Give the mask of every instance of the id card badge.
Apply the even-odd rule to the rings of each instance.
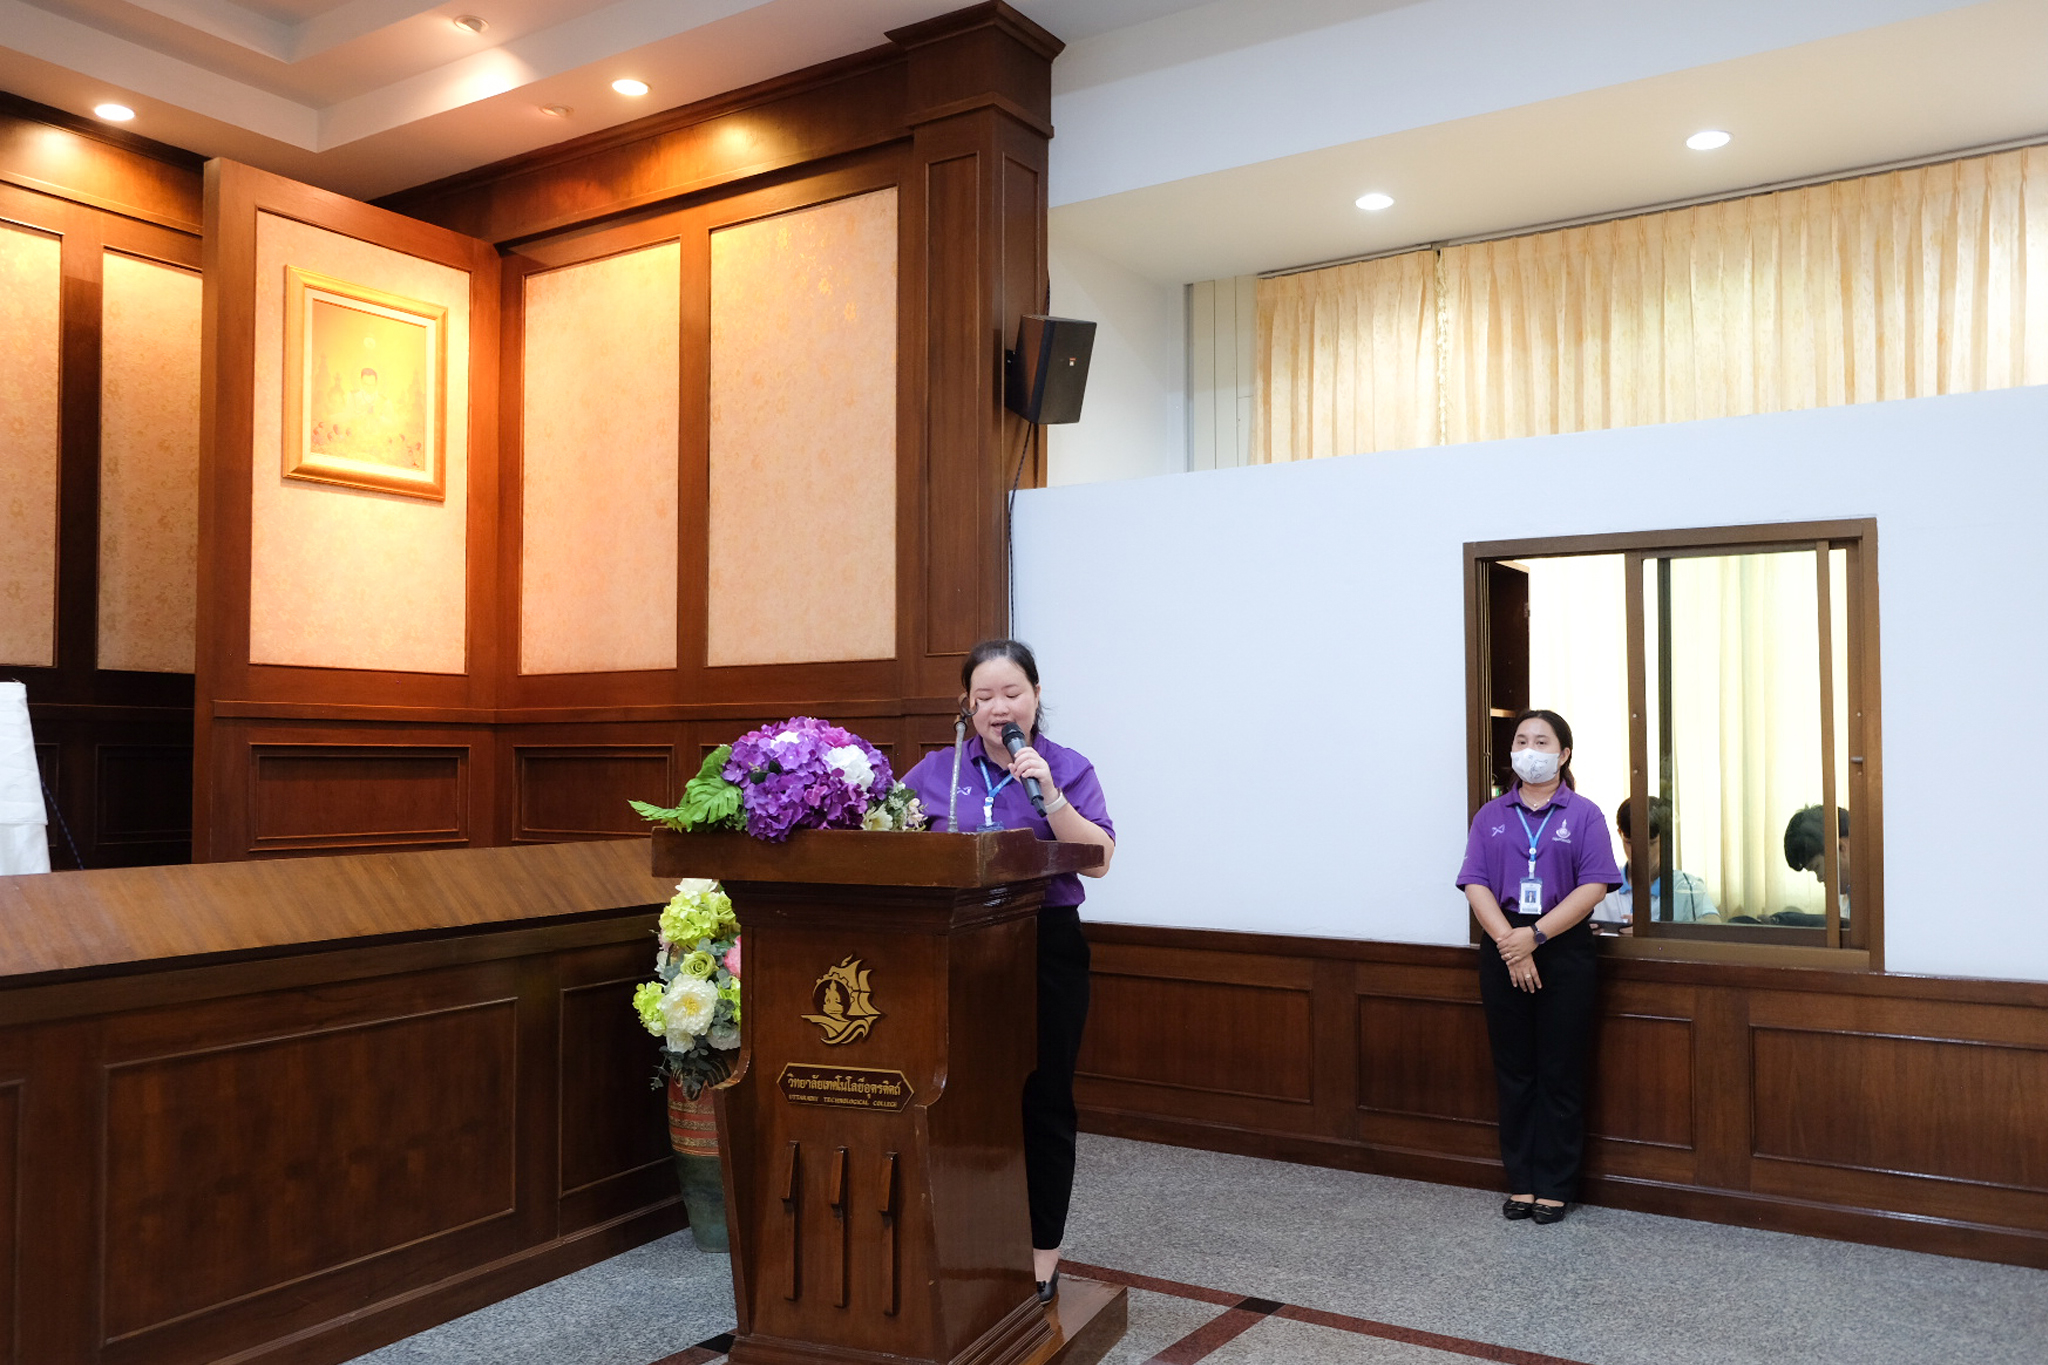
[[[1537,877],[1525,877],[1520,884],[1519,911],[1524,914],[1540,916],[1543,912],[1542,899],[1543,881]]]

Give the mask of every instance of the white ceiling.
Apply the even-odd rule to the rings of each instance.
[[[1842,15],[1832,36],[1619,83],[1589,82],[1572,94],[1414,126],[1293,155],[1256,154],[1244,164],[1054,208],[1054,243],[1095,252],[1152,281],[1175,283],[1316,262],[1727,190],[2048,132],[2048,0],[1918,3],[1922,16],[1885,24],[1875,15],[1915,12],[1909,0],[1716,0],[1727,25],[1776,7]],[[137,109],[133,131],[208,155],[225,155],[359,197],[373,197],[880,44],[887,30],[962,7],[962,0],[456,0],[0,0],[0,89],[81,114],[110,99]],[[1198,91],[1237,54],[1337,43],[1358,16],[1455,56],[1461,33],[1487,15],[1485,0],[1017,0],[1016,7],[1073,45],[1053,69],[1056,97],[1080,100],[1146,69],[1180,69]],[[1614,23],[1605,0],[1572,0],[1549,16],[1567,28]],[[1228,128],[1258,121],[1221,76],[1212,96]],[[1683,148],[1682,137],[1703,126],[1727,127],[1736,141],[1707,156]],[[1672,26],[1676,0],[1630,0],[1644,24]],[[1394,209],[1368,216],[1351,205],[1368,188],[1394,195]],[[647,80],[654,93],[636,101],[608,88],[621,75]],[[489,21],[481,36],[452,25],[464,13]],[[1359,53],[1361,79],[1372,80],[1372,53]],[[549,104],[572,106],[566,120],[540,113]],[[1122,117],[1145,118],[1143,99]]]
[[[1149,280],[1170,284],[1281,269],[1728,192],[2048,134],[2048,0],[1995,0],[1645,78],[1058,205],[1050,218],[1055,246],[1092,251]],[[1719,152],[1692,152],[1683,139],[1702,128],[1725,128],[1734,140]],[[1371,214],[1353,207],[1358,195],[1375,190],[1394,196],[1395,207]]]
[[[887,30],[963,7],[960,0],[456,0],[0,0],[0,89],[80,114],[107,100],[135,108],[133,131],[208,155],[229,156],[353,195],[372,197],[881,44]],[[1200,0],[1020,0],[1016,7],[1064,38],[1081,38],[1199,7]],[[638,77],[653,88],[644,99],[621,97],[608,87],[621,76]],[[452,24],[461,15],[477,15],[489,24],[480,36]],[[542,105],[571,106],[567,119],[540,114]]]

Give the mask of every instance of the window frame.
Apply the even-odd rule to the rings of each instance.
[[[1488,739],[1492,716],[1489,566],[1499,561],[1619,554],[1625,559],[1631,808],[1646,809],[1655,758],[1649,754],[1643,566],[1656,558],[1806,550],[1816,552],[1819,613],[1823,807],[1854,810],[1850,839],[1855,885],[1856,946],[1842,941],[1834,890],[1839,886],[1837,841],[1824,839],[1824,894],[1832,946],[1745,941],[1751,936],[1706,938],[1677,933],[1600,939],[1602,952],[1621,957],[1877,972],[1883,971],[1883,828],[1877,519],[1863,518],[1469,542],[1464,545],[1467,688],[1468,820],[1492,797]],[[1847,629],[1846,734],[1835,734],[1832,629]],[[1830,550],[1845,550],[1846,620],[1832,614]],[[1849,757],[1847,791],[1836,791],[1834,756],[1843,745]],[[1648,883],[1636,887],[1638,923],[1647,907]],[[1484,931],[1472,920],[1472,942]]]

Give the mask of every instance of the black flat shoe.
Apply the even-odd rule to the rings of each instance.
[[[1040,1304],[1050,1304],[1056,1298],[1059,1282],[1059,1271],[1057,1267],[1048,1281],[1037,1281],[1037,1299]]]
[[[1537,1212],[1537,1205],[1532,1201],[1525,1201],[1508,1198],[1503,1203],[1501,1212],[1504,1218],[1511,1221],[1531,1218]]]
[[[1528,1217],[1538,1225],[1550,1225],[1563,1221],[1569,1208],[1569,1204],[1559,1204],[1554,1206],[1534,1204]]]

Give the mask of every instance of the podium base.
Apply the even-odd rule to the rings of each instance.
[[[979,1365],[985,1361],[1000,1365],[1097,1365],[1122,1338],[1127,1330],[1127,1291],[1122,1287],[1063,1275],[1057,1300],[1036,1320],[1014,1313],[961,1358]],[[727,1357],[731,1365],[880,1365],[901,1365],[904,1357],[773,1338],[740,1337]],[[1027,1350],[1019,1351],[1018,1337],[1039,1339]]]
[[[1127,1328],[1127,1291],[1121,1287],[1062,1274],[1059,1293],[1051,1309],[1055,1341],[1027,1359],[1027,1365],[1096,1365],[1123,1337]]]

